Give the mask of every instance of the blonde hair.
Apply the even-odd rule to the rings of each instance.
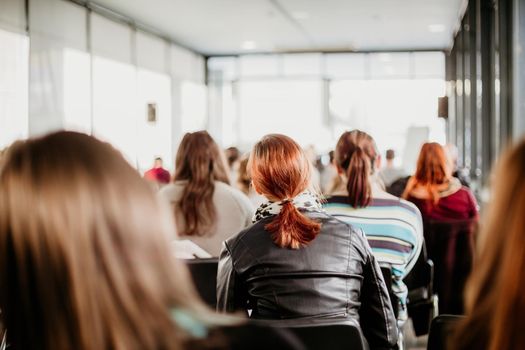
[[[522,326],[525,321],[525,280],[522,275],[525,268],[525,140],[522,140],[518,145],[507,152],[502,158],[493,176],[493,194],[487,216],[480,235],[477,263],[468,281],[465,294],[466,313],[467,317],[459,328],[453,344],[456,349],[482,348],[492,350],[525,349],[525,335]]]
[[[118,152],[110,146],[86,135],[70,132],[59,132],[40,138],[16,143],[9,150],[0,169],[0,292],[1,319],[7,330],[8,341],[14,348],[69,349],[182,349],[189,335],[174,323],[170,313],[174,309],[183,310],[197,318],[205,318],[209,312],[198,299],[185,268],[173,258],[168,241],[174,229],[169,209],[159,203],[155,194]]]

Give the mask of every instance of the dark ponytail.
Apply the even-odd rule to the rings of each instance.
[[[335,155],[336,161],[338,165],[345,173],[347,177],[348,202],[353,208],[366,207],[371,203],[372,193],[370,182],[370,175],[373,170],[373,164],[377,156],[375,143],[371,137],[364,132],[357,130],[344,133],[340,138],[337,144]]]
[[[279,214],[275,217],[273,221],[265,226],[265,229],[272,234],[272,239],[276,245],[283,248],[298,249],[303,246],[306,245],[316,237],[320,230],[321,224],[307,217],[298,211],[291,201],[287,201],[283,205]]]
[[[371,168],[371,164],[370,160],[361,147],[357,146],[351,156],[346,173],[348,179],[347,186],[349,203],[355,208],[360,207],[365,207],[369,205],[371,200],[371,188],[369,179]]]

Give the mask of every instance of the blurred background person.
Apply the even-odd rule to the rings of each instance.
[[[376,144],[373,138],[366,133],[359,130],[353,130],[342,134],[337,143],[335,153],[335,162],[342,179],[340,186],[327,197],[324,206],[327,213],[364,231],[373,253],[380,265],[390,268],[392,276],[392,289],[398,300],[398,319],[402,325],[407,319],[407,297],[408,291],[403,279],[411,270],[418,258],[423,244],[423,230],[421,216],[418,209],[411,203],[389,194],[383,190],[382,185],[377,178],[377,174],[380,167],[380,159]]]
[[[462,185],[458,178],[452,177],[452,170],[446,156],[444,148],[439,143],[425,143],[421,149],[417,164],[415,175],[410,178],[402,197],[417,205],[425,222],[431,220],[441,221],[452,220],[461,220],[476,219],[478,214],[478,209],[476,199],[468,188]]]
[[[383,182],[386,188],[387,188],[395,181],[407,175],[404,170],[400,168],[395,166],[394,162],[396,157],[394,149],[388,149],[385,153],[385,159],[386,161],[384,167],[379,170],[379,176]]]
[[[458,178],[463,186],[470,187],[470,183],[471,181],[469,173],[469,169],[465,168],[458,168],[458,151],[457,146],[451,143],[448,143],[444,146],[447,159],[452,172],[452,176]]]
[[[324,194],[330,194],[333,189],[338,186],[339,175],[337,171],[337,167],[334,161],[334,153],[335,153],[332,149],[328,154],[328,163],[324,165],[321,174],[321,189]]]
[[[465,295],[466,317],[459,326],[450,348],[457,350],[477,349],[484,350],[508,350],[525,348],[525,334],[522,326],[525,321],[525,280],[521,277],[525,267],[525,141],[522,139],[520,143],[505,153],[492,177],[492,196],[479,237],[478,246],[477,263],[469,279]]]
[[[225,153],[229,173],[230,181],[231,183],[235,183],[237,178],[238,178],[239,164],[240,162],[241,154],[240,150],[236,147],[229,147],[224,151]]]
[[[380,269],[362,233],[326,214],[316,195],[308,190],[311,179],[311,165],[305,153],[295,141],[285,135],[273,134],[262,138],[253,148],[248,166],[252,175],[254,188],[268,200],[257,209],[253,225],[226,241],[220,258],[217,284],[218,310],[230,312],[251,308],[251,318],[266,319],[288,324],[315,324],[320,323],[360,325],[371,349],[390,349],[396,346],[397,336],[395,318]]]
[[[176,168],[173,182],[162,189],[160,194],[172,204],[176,221],[177,232],[180,238],[189,239],[211,255],[218,256],[223,241],[241,230],[250,224],[253,213],[252,204],[244,194],[230,185],[227,166],[222,151],[209,134],[205,130],[192,133],[188,133],[183,137],[176,156]]]
[[[156,157],[154,161],[154,167],[144,173],[144,178],[150,181],[157,183],[161,186],[169,183],[171,177],[169,171],[163,168],[163,161],[161,157]]]
[[[256,208],[265,201],[264,197],[258,194],[254,189],[252,185],[252,181],[247,167],[249,159],[249,153],[243,157],[239,163],[237,183],[238,188],[249,198],[254,208]]]
[[[311,144],[304,148],[305,154],[310,164],[311,183],[312,189],[317,192],[321,190],[321,176],[319,171],[316,166],[318,157],[315,145]]]

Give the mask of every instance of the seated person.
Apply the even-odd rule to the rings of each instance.
[[[163,168],[163,163],[162,158],[158,157],[155,158],[155,159],[153,168],[152,168],[144,173],[144,178],[151,181],[158,183],[160,185],[164,185],[169,183],[170,181],[170,172]]]
[[[390,186],[397,180],[406,176],[405,171],[399,168],[394,165],[395,153],[394,149],[388,149],[385,154],[386,163],[384,167],[379,171],[379,176],[387,189]]]
[[[217,282],[218,309],[222,311],[251,310],[251,318],[270,320],[274,322],[296,324],[336,323],[360,326],[371,348],[395,348],[397,340],[397,325],[381,271],[362,232],[326,214],[316,196],[307,191],[310,184],[310,164],[303,151],[296,142],[284,135],[268,135],[261,139],[253,148],[248,165],[255,190],[267,198],[267,202],[262,204],[256,212],[253,225],[226,241],[220,258]]]
[[[258,207],[261,204],[265,201],[264,197],[255,192],[253,188],[250,174],[248,172],[247,166],[249,157],[246,155],[241,158],[238,170],[238,176],[236,181],[238,189],[242,191],[250,200],[254,208]]]
[[[140,350],[177,349],[239,349],[252,348],[252,341],[241,341],[238,333],[255,332],[258,349],[277,348],[298,349],[279,331],[254,327],[240,320],[214,315],[198,298],[184,266],[171,255],[168,238],[174,230],[171,216],[150,187],[114,148],[87,135],[69,132],[59,132],[42,138],[16,143],[10,148],[0,169],[0,295],[1,319],[9,349],[73,349],[80,350],[101,349]]]
[[[172,205],[176,220],[177,232],[181,239],[189,239],[211,255],[217,257],[220,253],[222,242],[249,225],[253,214],[253,207],[249,199],[240,191],[231,186],[223,153],[216,143],[206,131],[199,131],[185,135],[179,147],[176,158],[176,169],[174,177],[174,182],[161,189],[160,195],[169,201]]]
[[[452,176],[452,172],[443,147],[437,143],[427,143],[422,146],[418,160],[415,175],[410,178],[402,197],[415,204],[419,209],[425,223],[431,220],[438,221],[461,220],[476,219],[478,215],[477,202],[471,191],[466,187],[462,186],[459,180]]]
[[[525,321],[525,280],[522,275],[525,267],[525,141],[523,140],[503,155],[492,178],[492,195],[486,214],[486,219],[479,235],[477,261],[468,282],[465,295],[466,317],[460,324],[451,345],[450,349],[463,350],[477,349],[482,350],[500,350],[525,349],[525,333],[522,326]]]
[[[356,130],[342,134],[336,146],[335,160],[340,176],[343,180],[340,186],[326,199],[325,211],[339,219],[363,230],[372,249],[373,254],[381,266],[390,267],[392,274],[392,290],[397,297],[398,319],[401,325],[408,318],[407,311],[407,298],[408,290],[402,279],[411,271],[419,256],[423,242],[423,232],[421,216],[418,210],[413,204],[385,192],[376,179],[379,166],[379,155],[375,142],[371,136],[364,132]]]

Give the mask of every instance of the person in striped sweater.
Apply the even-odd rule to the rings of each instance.
[[[362,230],[365,234],[373,253],[380,265],[392,269],[392,289],[398,300],[398,322],[400,326],[408,319],[407,311],[407,297],[408,291],[403,279],[410,271],[416,262],[423,244],[423,226],[420,212],[414,204],[389,194],[385,192],[376,177],[380,164],[380,157],[375,142],[371,136],[364,132],[356,130],[342,134],[337,144],[335,154],[335,160],[341,180],[339,187],[335,188],[327,197],[324,206],[327,213]]]

